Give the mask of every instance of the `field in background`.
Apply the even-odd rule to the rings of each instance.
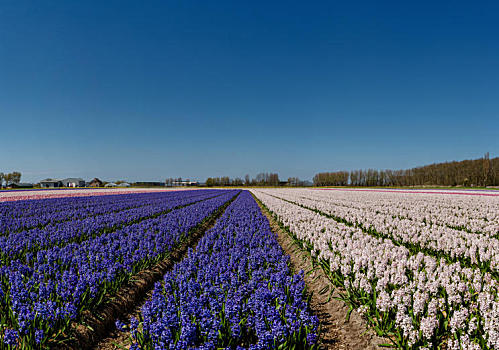
[[[103,349],[134,345],[145,349],[162,348],[186,348],[203,345],[209,348],[256,345],[260,348],[318,347],[325,338],[318,333],[320,321],[335,345],[327,349],[359,348],[357,340],[368,332],[378,337],[360,340],[365,349],[373,349],[383,342],[400,349],[499,349],[499,192],[492,190],[361,188],[259,188],[244,191],[233,189],[153,188],[34,190],[0,192],[0,349],[52,347],[63,342],[78,341],[71,347],[96,346]],[[306,287],[322,297],[324,305],[333,299],[343,307],[320,308],[305,291]],[[304,275],[290,261],[297,261],[299,251],[308,256]],[[307,276],[321,270],[325,282],[320,287]],[[285,248],[284,237],[295,244],[294,249]],[[342,320],[352,315],[356,325]],[[109,332],[115,320],[119,331]],[[92,320],[88,315],[101,315]]]
[[[0,192],[0,202],[11,201],[53,198],[76,197],[80,197],[104,195],[112,195],[134,193],[146,193],[159,192],[172,191],[193,190],[193,188],[118,188],[82,188],[80,189],[46,189],[24,190],[12,190]]]
[[[492,189],[465,189],[443,188],[390,188],[386,187],[372,188],[363,187],[365,188],[331,187],[318,187],[316,188],[309,188],[316,190],[344,191],[359,191],[387,193],[396,193],[419,194],[440,194],[463,195],[474,195],[495,196],[499,196],[499,191]]]
[[[359,312],[379,334],[387,338],[398,348],[413,349],[445,348],[450,349],[499,349],[499,193],[492,191],[346,189],[325,189],[253,189],[253,193],[275,216],[299,245],[306,249],[322,267],[334,286],[342,290],[342,298],[350,307],[350,312]]]

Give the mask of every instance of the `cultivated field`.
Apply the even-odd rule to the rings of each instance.
[[[497,193],[485,192],[420,191],[346,190],[281,190],[263,189],[253,191],[261,201],[322,266],[335,286],[341,288],[344,301],[365,317],[378,334],[384,336],[399,348],[499,349],[499,303],[498,290],[499,268],[499,197]]]
[[[144,193],[157,192],[172,191],[172,189],[158,188],[114,188],[110,189],[102,188],[93,188],[71,189],[62,188],[64,189],[45,189],[23,190],[6,190],[0,191],[0,202],[9,201],[25,200],[54,198],[75,197],[79,197],[103,195],[123,194],[132,193]],[[175,189],[176,192],[183,189]]]
[[[245,346],[269,348],[282,344],[293,345],[316,344],[319,320],[309,312],[302,278],[292,273],[287,264],[288,259],[278,245],[268,223],[250,193],[237,190],[189,190],[138,193],[88,196],[92,192],[82,191],[87,197],[71,197],[75,193],[63,191],[70,197],[33,200],[23,200],[0,203],[0,348],[91,348],[99,345],[116,323],[126,334],[124,343],[135,347],[184,349],[197,345],[207,348]],[[203,237],[194,251],[184,259],[181,249],[194,245],[197,236]],[[126,312],[142,306],[140,324]],[[147,301],[148,291],[154,287],[151,298]],[[125,325],[118,319],[123,319],[130,324]]]
[[[383,344],[403,349],[499,349],[499,193],[491,191],[300,189],[259,188],[250,190],[88,190],[18,191],[23,196],[0,203],[0,349],[73,348],[198,349],[367,349]]]

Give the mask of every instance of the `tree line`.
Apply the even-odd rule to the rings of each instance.
[[[291,177],[286,181],[280,181],[278,173],[258,173],[255,178],[251,178],[249,174],[245,175],[244,179],[238,177],[233,179],[227,176],[219,177],[211,177],[207,178],[206,182],[206,186],[210,187],[215,186],[283,186],[304,186],[305,182],[301,180],[297,177]]]
[[[488,152],[482,158],[477,159],[439,163],[402,170],[382,170],[372,169],[347,171],[327,172],[319,173],[314,176],[313,181],[315,186],[429,186],[433,185],[440,186],[495,186],[499,185],[499,157],[491,159]]]
[[[20,182],[22,174],[19,172],[15,171],[11,173],[6,173],[0,172],[0,188],[4,187],[4,182],[6,187],[12,185],[10,184],[18,183]]]
[[[277,173],[259,173],[255,178],[251,179],[248,173],[244,179],[238,177],[233,179],[227,176],[217,177],[211,177],[207,178],[206,182],[206,186],[210,187],[213,186],[278,186],[280,183],[279,177]]]

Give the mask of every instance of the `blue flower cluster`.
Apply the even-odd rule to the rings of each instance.
[[[111,195],[80,197],[72,197],[30,200],[25,200],[6,202],[0,202],[0,235],[5,235],[9,233],[36,227],[42,227],[48,224],[52,224],[73,219],[80,219],[107,213],[111,211],[120,211],[126,209],[140,207],[156,203],[159,201],[178,196],[179,192],[171,191],[172,192],[140,193],[128,195]],[[194,195],[196,191],[188,191]]]
[[[141,322],[132,318],[129,328],[117,320],[117,327],[122,330],[129,330],[133,343],[130,349],[266,349],[317,348],[318,319],[310,313],[304,290],[303,272],[294,276],[288,267],[289,257],[284,254],[271,230],[268,222],[249,192],[244,191],[229,205],[224,214],[199,242],[195,251],[191,250],[186,258],[165,275],[163,281],[156,283],[152,297],[142,308]]]
[[[95,237],[106,231],[113,231],[119,227],[128,225],[141,220],[164,213],[176,207],[185,205],[219,195],[221,192],[208,191],[204,194],[204,191],[189,191],[189,193],[181,192],[159,195],[154,195],[149,198],[142,196],[136,199],[135,205],[130,208],[134,194],[126,195],[126,199],[117,203],[107,202],[107,210],[101,209],[100,213],[85,217],[88,212],[87,208],[80,209],[80,214],[76,210],[75,219],[59,222],[54,217],[54,222],[41,227],[37,227],[10,233],[0,237],[0,261],[2,265],[7,265],[13,260],[24,262],[32,257],[40,250],[57,245],[61,247],[70,243],[82,243],[91,237]]]
[[[110,224],[106,230],[100,229],[99,223],[90,228],[83,226],[67,235],[60,231],[49,229],[47,234],[38,234],[45,228],[35,229],[37,233],[27,234],[17,241],[9,241],[13,250],[17,248],[16,244],[24,247],[16,257],[0,265],[0,348],[30,348],[49,345],[49,341],[67,337],[71,322],[77,320],[84,310],[91,310],[102,303],[106,295],[112,295],[133,275],[168,255],[172,248],[196,226],[236,195],[238,191],[179,191],[175,195],[165,194],[161,200],[157,194],[151,194],[155,199],[151,202],[142,195],[136,198],[144,198],[148,205],[116,212],[110,208],[109,213],[97,216],[96,220],[115,214],[116,222]],[[6,246],[1,246],[2,253],[9,254]],[[84,235],[85,239],[75,240],[77,235]],[[135,219],[127,221],[127,216]],[[79,199],[85,201],[88,197]]]

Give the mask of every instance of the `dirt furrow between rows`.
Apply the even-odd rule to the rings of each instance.
[[[282,227],[270,211],[254,196],[259,206],[270,222],[272,231],[277,235],[278,241],[285,252],[289,256],[292,267],[295,272],[301,270],[305,272],[304,279],[306,284],[307,292],[312,294],[311,299],[311,307],[313,311],[319,318],[321,325],[321,348],[326,349],[350,349],[354,350],[359,349],[366,350],[379,349],[379,345],[389,343],[386,339],[377,336],[373,330],[368,328],[367,323],[357,311],[352,311],[347,321],[347,315],[350,308],[344,302],[338,299],[341,291],[333,285],[319,265],[315,264],[309,252],[301,248]]]

